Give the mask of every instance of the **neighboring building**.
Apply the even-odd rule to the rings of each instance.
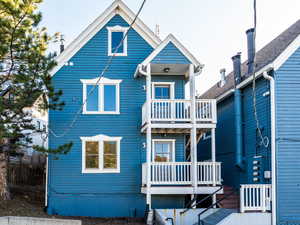
[[[51,149],[70,141],[74,144],[70,153],[57,158],[49,155],[48,162],[47,209],[49,214],[103,217],[143,217],[147,208],[185,208],[185,198],[195,194],[210,194],[216,191],[221,183],[221,166],[215,159],[214,144],[211,149],[212,157],[208,162],[197,162],[197,140],[199,133],[209,130],[214,134],[216,125],[216,100],[195,100],[195,76],[200,73],[203,66],[172,34],[162,41],[138,18],[132,28],[128,28],[136,15],[121,1],[117,0],[67,47],[57,59],[58,65],[52,73],[54,86],[65,94],[60,99],[67,104],[62,111],[49,111],[49,128],[53,131],[49,138],[49,145]],[[113,54],[114,55],[109,68],[100,76]],[[188,83],[191,98],[186,98],[185,87]],[[128,30],[128,34],[123,43],[119,44]],[[76,114],[83,104],[82,113]],[[76,116],[76,122],[72,122]]]
[[[24,108],[24,111],[29,112],[31,112],[30,113],[32,117],[32,124],[38,129],[43,130],[46,132],[43,134],[24,130],[21,132],[31,133],[28,137],[32,139],[32,143],[29,146],[19,149],[19,152],[23,154],[27,157],[26,161],[30,162],[31,161],[31,157],[34,152],[34,150],[32,146],[36,145],[41,146],[46,148],[48,145],[48,141],[46,133],[47,131],[47,125],[48,115],[46,110],[42,110],[40,109],[38,104],[40,104],[41,98],[38,98],[36,102],[30,107],[28,107]],[[0,96],[6,99],[11,99],[12,101],[14,97],[9,90],[9,86],[3,90],[0,94]],[[34,153],[38,154],[37,152]]]
[[[255,48],[253,40],[253,29],[247,30],[248,42],[248,60],[241,64],[240,54],[233,57],[234,71],[203,94],[200,98],[216,98],[218,122],[216,130],[216,160],[222,163],[222,175],[225,185],[237,188],[241,187],[241,209],[247,211],[267,210],[272,208],[273,222],[274,225],[277,218],[277,225],[290,224],[300,224],[300,194],[299,190],[300,180],[300,129],[300,116],[299,112],[300,100],[300,20],[299,20],[256,53],[255,70],[256,78],[256,106],[259,125],[259,130],[254,115],[252,83],[253,79],[252,72],[254,68],[253,59]],[[204,161],[209,153],[210,141],[208,132],[205,139],[200,141],[198,148],[198,158]],[[269,193],[270,183],[272,184],[273,196]],[[258,134],[260,129],[262,135]],[[270,202],[272,198],[272,207]]]

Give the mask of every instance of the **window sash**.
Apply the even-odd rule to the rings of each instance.
[[[172,140],[154,140],[153,143],[153,161],[156,162],[169,162],[174,161],[175,155],[175,150],[174,141]]]
[[[155,85],[154,88],[154,94],[155,94],[154,98],[157,99],[170,99],[170,89],[171,91],[170,85]]]
[[[121,137],[109,137],[105,136],[104,138],[82,137],[83,154],[82,165],[82,173],[120,173],[120,143]],[[89,149],[89,152],[87,147],[94,148],[96,144],[97,151],[94,149]]]
[[[124,41],[123,39],[124,37],[125,32],[121,31],[112,31],[111,34],[111,53],[116,53],[123,54],[124,52]],[[123,40],[123,42],[122,43],[118,49],[117,48],[122,40]]]
[[[95,84],[85,84],[84,82],[83,93],[83,101],[85,102],[84,107],[83,113],[86,114],[98,114],[96,113],[103,114],[119,114],[120,96],[119,98],[120,93],[119,84],[101,83],[96,86],[98,87],[95,87]],[[94,88],[95,88],[92,93],[89,96],[89,94],[93,87]]]

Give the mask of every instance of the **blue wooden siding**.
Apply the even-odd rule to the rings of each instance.
[[[260,140],[256,135],[256,124],[253,111],[252,85],[250,84],[241,90],[242,92],[242,108],[243,130],[243,159],[245,167],[242,171],[235,166],[235,155],[236,149],[235,142],[234,97],[233,95],[219,102],[217,106],[217,115],[218,121],[216,131],[216,160],[222,162],[222,177],[224,181],[224,184],[238,188],[240,184],[263,183],[268,183],[271,181],[263,179],[263,172],[266,170],[270,170],[270,145],[266,148],[260,145]],[[263,96],[269,89],[268,82],[263,79],[259,79],[256,84],[257,106],[257,111],[260,124],[264,136],[268,136],[270,139],[270,116],[269,95]],[[199,160],[206,159],[210,159],[211,146],[210,145],[210,139],[206,140],[201,140],[198,145],[198,152]],[[253,182],[252,170],[253,166],[253,160],[260,160],[261,163],[260,182]]]
[[[300,225],[300,158],[300,87],[300,48],[290,56],[290,57],[275,73],[276,105],[276,132],[277,180],[277,212],[278,224],[291,224]]]
[[[49,137],[50,148],[54,148],[69,141],[75,143],[69,155],[60,156],[57,161],[54,156],[49,156],[49,193],[48,212],[52,214],[108,217],[144,216],[145,207],[145,196],[141,193],[141,165],[145,160],[145,150],[143,146],[146,136],[140,133],[141,123],[141,110],[146,98],[146,93],[143,87],[145,83],[145,78],[134,79],[133,75],[138,64],[142,62],[154,49],[134,30],[130,30],[128,36],[128,57],[115,57],[109,70],[105,73],[105,77],[112,79],[122,79],[120,86],[120,115],[79,115],[78,119],[73,128],[62,138]],[[63,111],[49,111],[49,124],[51,129],[59,135],[68,127],[82,103],[82,84],[79,79],[93,79],[99,76],[108,60],[107,35],[106,26],[129,26],[118,14],[70,59],[74,66],[64,66],[52,77],[55,88],[63,90],[62,100],[66,103]],[[82,155],[81,136],[93,136],[100,134],[124,137],[121,141],[120,173],[112,174],[82,174]],[[184,142],[183,135],[169,135],[165,138],[176,138],[176,160],[183,160]],[[174,77],[176,94],[178,98],[183,97],[184,83],[182,76]],[[178,196],[171,199],[166,197],[166,206],[181,207],[184,196]],[[156,77],[156,81],[165,81],[171,79],[166,77]],[[165,196],[160,196],[159,201],[159,206],[163,206]],[[153,206],[157,205],[154,197]]]
[[[159,53],[151,62],[151,63],[156,64],[192,64],[172,42],[169,42],[164,49],[162,49]]]

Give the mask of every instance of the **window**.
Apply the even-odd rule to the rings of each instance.
[[[106,78],[101,78],[99,82],[99,78],[88,80],[82,79],[81,81],[83,84],[83,102],[85,103],[83,107],[83,114],[120,114],[120,102],[119,104],[120,98],[120,93],[119,86],[122,80],[114,80]]]
[[[81,137],[82,143],[82,173],[120,173],[120,145],[121,137],[111,137],[103,135],[99,135],[92,137]]]
[[[125,37],[126,33],[128,29],[127,27],[116,26],[114,27],[107,27],[108,31],[108,54],[109,56],[113,55],[118,56],[127,56],[127,37]]]
[[[154,98],[155,99],[174,99],[174,82],[153,82],[152,87],[152,95]]]
[[[174,139],[168,140],[170,139],[156,139],[158,140],[153,140],[153,155],[152,157],[154,162],[170,162],[175,161],[175,141]]]

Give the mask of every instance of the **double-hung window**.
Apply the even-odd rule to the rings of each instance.
[[[108,31],[108,55],[111,56],[111,55],[118,56],[127,56],[127,36],[125,36],[128,29],[128,27],[115,26],[113,27],[107,27]]]
[[[82,143],[82,173],[120,173],[120,145],[121,137],[111,137],[103,135],[99,135],[92,137],[81,137]]]
[[[116,80],[105,78],[97,78],[89,80],[83,79],[81,81],[83,84],[83,114],[119,114],[120,112],[120,84],[123,80]]]
[[[175,161],[175,139],[154,139],[153,142],[153,151],[152,158],[154,162],[171,162]]]

